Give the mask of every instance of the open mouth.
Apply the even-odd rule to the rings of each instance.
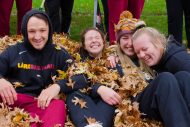
[[[92,45],[89,47],[94,48],[98,48],[100,46],[98,45]]]

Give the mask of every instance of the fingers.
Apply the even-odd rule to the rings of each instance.
[[[117,61],[115,57],[116,56],[110,56],[106,59],[110,62],[110,66],[113,68],[117,67],[116,66]]]
[[[14,101],[18,100],[17,99],[17,94],[14,88],[12,87],[11,86],[11,91],[13,98]]]
[[[115,105],[120,103],[121,102],[121,98],[117,93],[113,93],[111,97],[109,98],[109,102],[111,105]]]
[[[15,103],[13,102],[17,100],[17,94],[14,88],[11,83],[6,80],[2,78],[3,79],[0,79],[1,86],[0,89],[0,95],[4,103],[8,103],[6,104],[11,105]]]
[[[116,67],[116,63],[114,62],[110,62],[110,64],[111,68],[115,68]]]
[[[44,109],[49,106],[50,102],[52,99],[53,98],[44,91],[46,90],[43,90],[38,98],[38,107]]]
[[[0,93],[0,94],[4,104],[8,103],[7,102],[5,98],[5,96],[3,92]]]
[[[5,98],[8,104],[10,105],[14,104],[14,101],[13,96],[10,90],[6,90],[8,91],[3,91],[3,92],[5,96]]]
[[[45,106],[46,107],[48,107],[50,103],[51,99],[52,98],[47,98],[47,100]]]
[[[17,94],[15,90],[14,89],[10,90],[12,89],[5,89],[5,90],[0,93],[2,94],[0,94],[3,101],[3,102],[9,104],[7,105],[12,105],[15,103],[13,102],[17,100]]]

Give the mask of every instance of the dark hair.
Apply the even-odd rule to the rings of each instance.
[[[103,40],[104,46],[105,47],[106,41],[105,37],[106,38],[103,32],[98,29],[94,27],[90,27],[92,28],[88,28],[84,30],[81,34],[81,39],[82,47],[86,46],[84,45],[85,39],[85,35],[88,31],[93,30],[98,32],[98,34],[99,32]]]
[[[35,16],[33,17],[35,17],[42,20],[47,24],[49,24],[48,21],[47,17],[42,14],[35,14],[32,16],[31,17]]]

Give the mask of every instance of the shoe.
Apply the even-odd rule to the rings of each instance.
[[[94,124],[87,125],[84,127],[104,127],[102,125],[98,123],[94,123]]]

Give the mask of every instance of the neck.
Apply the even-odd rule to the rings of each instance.
[[[96,58],[100,58],[102,55],[102,53],[97,54],[93,54],[89,53],[90,56]]]

